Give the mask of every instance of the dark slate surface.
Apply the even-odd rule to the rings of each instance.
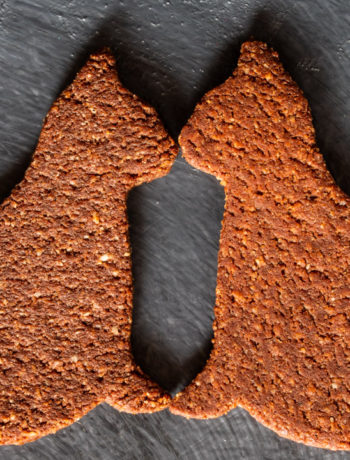
[[[234,1],[176,0],[0,0],[0,193],[4,196],[21,177],[39,136],[42,120],[54,99],[72,78],[91,50],[105,44],[111,45],[117,57],[121,77],[127,86],[155,106],[172,135],[176,137],[202,94],[225,79],[236,65],[240,43],[251,36],[267,41],[279,51],[284,64],[308,97],[314,116],[319,145],[337,182],[350,193],[350,83],[350,0],[238,0]],[[188,383],[203,365],[210,350],[212,307],[214,302],[217,252],[224,197],[223,191],[215,179],[193,169],[179,157],[168,177],[140,187],[131,193],[129,203],[135,284],[133,342],[136,359],[148,373],[170,391],[175,392]],[[253,420],[245,411],[238,409],[216,420],[206,421],[184,420],[165,411],[159,414],[135,416],[120,413],[102,404],[73,426],[33,443],[20,447],[8,446],[0,447],[0,460],[83,459],[272,459],[350,459],[350,454],[311,448],[282,439]]]

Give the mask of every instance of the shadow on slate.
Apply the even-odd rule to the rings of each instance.
[[[134,283],[134,313],[132,335],[132,341],[135,358],[147,374],[153,378],[169,391],[175,393],[189,383],[201,369],[209,354],[211,342],[213,316],[212,311],[215,295],[217,255],[220,226],[223,209],[224,194],[214,178],[193,171],[180,157],[169,175],[165,178],[137,188],[130,193],[128,203],[131,240],[133,251],[132,256]],[[184,212],[183,203],[192,203],[190,212]]]
[[[268,42],[279,52],[283,64],[304,92],[311,105],[319,146],[336,181],[346,192],[350,193],[350,133],[349,129],[350,91],[348,83],[350,50],[348,27],[350,8],[348,1],[304,0],[281,2],[277,0],[212,0],[200,1],[104,0],[98,3],[91,0],[17,0],[1,0],[0,8],[0,195],[5,196],[23,175],[40,133],[41,123],[53,101],[72,79],[92,51],[106,45],[111,47],[117,58],[118,71],[124,84],[156,108],[168,130],[175,139],[203,94],[226,79],[236,66],[241,42],[252,37]],[[128,203],[135,287],[132,341],[136,360],[147,373],[173,393],[185,386],[203,366],[209,354],[215,294],[217,253],[224,200],[224,194],[216,179],[192,168],[179,156],[168,176],[137,188],[130,193]],[[70,427],[28,445],[0,447],[0,460],[93,459],[221,459],[277,460],[292,459],[331,460],[350,459],[350,454],[307,447],[281,438],[255,421],[243,410],[237,409],[218,419],[208,421],[186,420],[164,411],[159,414],[134,416],[120,413],[103,404]]]

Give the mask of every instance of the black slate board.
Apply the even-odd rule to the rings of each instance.
[[[345,191],[350,194],[350,83],[350,0],[226,0],[118,0],[0,0],[0,195],[5,196],[23,175],[40,133],[42,120],[53,101],[74,75],[92,50],[106,44],[111,46],[117,58],[119,71],[125,85],[156,107],[170,133],[176,137],[196,103],[205,92],[225,79],[235,67],[241,42],[251,36],[266,41],[279,51],[283,64],[304,91],[312,108],[319,145],[335,178]],[[170,391],[175,392],[185,386],[203,366],[210,350],[212,311],[215,295],[216,264],[220,226],[224,202],[223,190],[214,178],[193,169],[179,156],[169,176],[138,188],[130,194],[129,203],[135,284],[133,343],[136,358],[145,371]],[[221,459],[350,459],[350,453],[328,451],[304,446],[281,438],[259,424],[244,411],[237,409],[218,419],[207,421],[185,420],[166,411],[153,415],[134,416],[120,413],[104,404],[70,427],[26,446],[0,446],[0,460],[83,459]]]

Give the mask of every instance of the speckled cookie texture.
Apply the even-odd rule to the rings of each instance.
[[[99,403],[105,401],[118,409],[133,413],[158,411],[168,405],[169,397],[136,367],[131,353],[130,336],[132,312],[132,280],[126,202],[128,191],[134,186],[167,174],[176,153],[175,145],[162,126],[153,108],[142,102],[121,84],[116,73],[114,58],[107,49],[91,56],[70,87],[62,93],[47,115],[32,162],[23,180],[1,206],[0,215],[0,444],[25,443],[52,432],[75,421]]]
[[[350,200],[335,184],[316,145],[312,119],[306,99],[279,62],[278,54],[263,43],[251,41],[243,44],[237,68],[224,84],[206,94],[181,133],[180,142],[185,158],[194,166],[216,176],[225,188],[226,200],[219,250],[213,348],[205,368],[185,390],[176,397],[171,406],[172,412],[190,417],[204,418],[217,417],[238,405],[246,409],[258,420],[281,435],[311,445],[333,449],[350,449],[350,210]]]

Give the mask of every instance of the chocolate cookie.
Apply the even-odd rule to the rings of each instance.
[[[106,401],[117,409],[134,413],[158,411],[168,405],[169,397],[138,369],[133,360],[130,343],[130,332],[132,317],[132,282],[126,201],[129,190],[136,185],[152,180],[167,173],[178,150],[164,129],[154,109],[141,101],[121,84],[116,73],[114,59],[108,50],[91,56],[74,81],[53,105],[45,121],[32,162],[23,180],[0,207],[0,221],[0,444],[30,441],[70,424],[101,402]]]
[[[185,158],[194,166],[216,176],[226,189],[226,204],[221,233],[216,296],[213,349],[205,368],[185,390],[176,397],[171,406],[172,412],[190,417],[206,418],[219,416],[238,405],[248,410],[256,419],[283,436],[315,446],[333,449],[350,449],[350,200],[335,184],[316,145],[310,110],[301,91],[279,63],[278,54],[259,41],[243,43],[237,69],[225,83],[205,95],[181,133],[180,142]]]

